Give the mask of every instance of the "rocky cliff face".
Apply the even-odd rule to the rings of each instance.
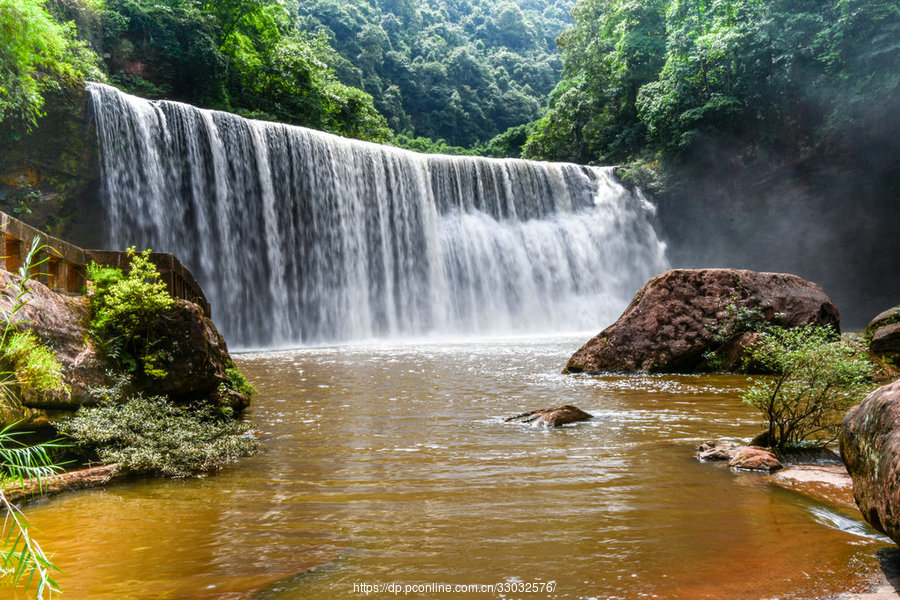
[[[52,235],[64,238],[83,247],[94,248],[105,247],[103,236],[103,213],[99,201],[100,176],[96,133],[93,128],[86,91],[81,87],[65,89],[47,96],[46,115],[40,120],[36,130],[17,139],[0,139],[4,149],[0,154],[0,210]]]
[[[768,273],[729,269],[679,269],[669,271],[654,278],[643,287],[620,318],[576,352],[566,366],[566,372],[636,371],[674,372],[690,372],[703,367],[704,353],[721,345],[720,332],[735,309],[752,309],[768,322],[786,327],[808,324],[831,325],[838,329],[840,321],[838,310],[820,286],[790,274]],[[740,337],[725,342],[729,364],[721,365],[725,370],[735,366],[740,356]]]

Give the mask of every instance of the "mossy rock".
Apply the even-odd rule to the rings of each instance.
[[[897,323],[900,323],[900,306],[895,306],[884,311],[870,321],[865,331],[864,336],[866,340],[871,340],[875,332],[879,329],[886,326]]]

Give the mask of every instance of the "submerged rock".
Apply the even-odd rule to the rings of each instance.
[[[562,405],[555,407],[536,410],[523,413],[510,417],[506,418],[505,422],[529,423],[536,422],[546,425],[556,427],[570,423],[588,420],[594,416],[572,405]]]
[[[742,470],[764,471],[769,472],[780,470],[783,466],[772,451],[768,449],[758,447],[748,446],[737,451],[729,463],[729,467]]]
[[[841,455],[853,480],[853,492],[855,500],[865,519],[876,529],[900,544],[900,379],[877,389],[849,411],[843,421],[840,436]]]
[[[843,506],[853,506],[852,481],[844,465],[794,465],[781,470],[771,476],[769,480],[774,484],[797,492],[820,501],[824,501]]]
[[[739,447],[735,442],[722,442],[708,441],[701,444],[697,449],[696,457],[702,461],[730,461],[738,451]]]
[[[654,278],[641,289],[617,321],[588,342],[571,357],[563,371],[568,373],[616,371],[688,372],[709,368],[704,353],[723,347],[721,331],[734,317],[734,310],[753,310],[767,322],[787,327],[811,324],[839,326],[839,311],[819,286],[794,275],[730,269],[678,269],[669,271]],[[729,370],[738,365],[743,351],[732,345],[725,354],[720,369]],[[735,332],[736,337],[746,332]]]

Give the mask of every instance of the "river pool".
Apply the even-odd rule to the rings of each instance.
[[[334,598],[621,598],[710,599],[819,598],[850,588],[878,566],[877,551],[887,545],[850,530],[859,513],[817,502],[768,483],[764,475],[732,472],[723,465],[696,461],[693,448],[705,439],[747,440],[760,430],[759,418],[738,398],[749,379],[737,376],[563,376],[559,370],[587,336],[365,344],[240,354],[235,359],[259,392],[246,416],[263,435],[262,453],[210,477],[172,481],[131,481],[100,490],[73,493],[30,505],[25,512],[63,572],[64,599],[266,598],[276,600]],[[569,402],[595,415],[593,420],[553,430],[503,422],[505,415]],[[8,597],[26,597],[23,593],[0,589]]]

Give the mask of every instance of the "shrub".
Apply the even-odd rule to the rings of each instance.
[[[740,335],[746,333],[765,331],[784,318],[784,313],[774,313],[773,318],[775,323],[767,319],[761,308],[753,306],[739,306],[735,303],[738,299],[732,296],[732,302],[725,307],[726,315],[713,326],[707,328],[711,334],[714,348],[703,353],[706,370],[717,370],[726,366],[722,354],[723,347],[730,341]],[[744,363],[745,368],[749,366],[749,362]]]
[[[125,370],[155,378],[164,378],[167,372],[159,366],[164,357],[155,347],[159,340],[152,338],[152,323],[161,312],[170,308],[174,303],[157,269],[150,261],[150,249],[139,253],[132,247],[127,250],[130,265],[126,275],[119,270],[100,266],[93,262],[89,267],[89,277],[97,286],[92,302],[92,334],[109,357],[117,361]]]
[[[14,332],[7,336],[5,343],[0,350],[1,362],[8,363],[20,388],[25,388],[41,391],[64,390],[66,386],[62,373],[62,365],[51,350],[42,345],[32,331]]]
[[[232,363],[225,371],[230,387],[237,392],[249,398],[252,397],[255,392],[254,388],[236,366]]]
[[[759,341],[749,349],[747,360],[756,361],[776,374],[756,383],[742,395],[743,401],[760,410],[765,418],[770,445],[777,448],[808,443],[823,445],[836,440],[837,429],[846,410],[860,400],[872,387],[870,379],[872,366],[864,350],[853,345],[849,340],[839,338],[831,327],[809,325],[790,329],[773,327],[761,332]]]
[[[40,238],[35,237],[19,271],[20,282],[7,285],[0,293],[8,298],[10,309],[0,314],[0,401],[11,406],[18,403],[10,383],[16,383],[20,391],[25,388],[39,392],[66,391],[67,387],[62,376],[62,366],[52,351],[43,345],[33,332],[21,328],[25,325],[18,315],[28,302],[28,284],[36,273],[32,271],[48,259],[35,260],[38,253],[48,247],[40,244]]]
[[[258,440],[247,435],[250,425],[227,418],[219,408],[206,404],[195,406],[179,406],[162,397],[145,397],[138,396],[121,403],[107,401],[97,407],[81,407],[75,416],[58,422],[59,431],[74,440],[80,449],[93,455],[104,463],[118,463],[121,469],[127,472],[180,477],[211,471],[239,458],[252,455],[258,448]]]

